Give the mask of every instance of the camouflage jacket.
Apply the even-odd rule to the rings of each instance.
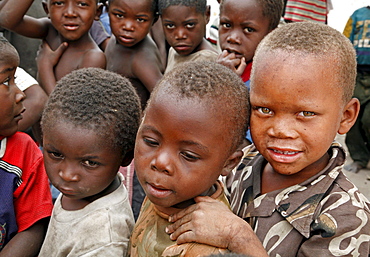
[[[252,227],[270,256],[316,256],[369,256],[370,231],[369,212],[370,203],[347,178],[342,172],[342,168],[345,161],[345,153],[339,144],[333,143],[329,151],[331,158],[326,168],[314,176],[300,184],[264,194],[260,194],[261,174],[266,161],[252,144],[244,149],[244,156],[242,161],[239,165],[225,180],[231,207],[234,213],[247,221]]]

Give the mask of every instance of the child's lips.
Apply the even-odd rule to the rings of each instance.
[[[165,198],[172,194],[173,191],[169,189],[167,189],[162,186],[150,183],[146,183],[146,185],[147,193],[151,195],[156,198]]]
[[[174,49],[178,52],[183,52],[188,50],[189,48],[190,50],[190,46],[186,45],[176,45],[178,46],[174,46]]]
[[[78,29],[79,28],[78,24],[64,24],[64,28],[69,31],[74,31]]]
[[[119,36],[121,42],[126,43],[126,44],[134,42],[135,40],[134,38],[129,36],[126,36],[122,35],[124,36]]]
[[[21,120],[22,118],[23,120],[23,115],[21,115],[25,112],[26,108],[23,108],[20,112],[20,113],[14,116],[14,119],[17,121]]]
[[[64,195],[70,196],[72,195],[76,195],[76,192],[71,188],[63,187],[59,187],[58,190]]]
[[[232,52],[234,54],[236,58],[240,58],[239,59],[243,57],[243,55],[237,51],[236,51],[232,49],[226,49],[230,55]]]
[[[291,163],[296,161],[304,153],[301,151],[291,149],[271,148],[267,148],[268,152],[273,161],[281,163]]]

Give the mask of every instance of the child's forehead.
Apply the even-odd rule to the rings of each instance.
[[[154,1],[156,0],[135,0],[134,3],[136,4],[152,6]],[[110,0],[109,3],[111,5],[115,3],[119,4],[120,3],[124,3],[129,5],[129,4],[133,2],[133,0]]]
[[[282,95],[281,98],[290,94],[294,95],[298,92],[303,95],[304,93],[311,92],[311,97],[322,94],[329,94],[338,96],[343,93],[342,87],[338,85],[338,65],[335,64],[335,58],[332,54],[322,55],[309,54],[295,51],[290,52],[279,49],[269,51],[261,51],[254,60],[251,81],[251,96],[258,91],[259,95],[274,100],[274,96],[269,93],[265,90],[257,90],[266,87]],[[276,83],[274,86],[270,84]],[[316,89],[312,91],[315,87]]]
[[[42,0],[42,2],[47,3],[49,3],[57,1],[58,0]],[[85,0],[83,1],[95,2],[97,5],[99,2],[99,0]],[[62,0],[65,1],[72,1],[77,2],[80,0]]]
[[[225,7],[225,6],[230,8],[242,8],[247,5],[249,10],[251,8],[256,10],[258,9],[261,9],[261,4],[256,0],[222,0],[222,2],[220,6],[220,11],[223,11]]]
[[[188,17],[189,15],[194,16],[199,15],[203,15],[203,13],[199,12],[195,6],[188,6],[180,4],[178,5],[171,5],[164,9],[163,8],[162,15],[163,16],[169,16],[169,15],[177,17],[176,13],[186,13]]]

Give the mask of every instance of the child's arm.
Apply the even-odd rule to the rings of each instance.
[[[241,59],[236,57],[234,53],[230,53],[226,50],[224,50],[218,57],[216,61],[216,62],[225,66],[229,68],[235,72],[238,76],[241,76],[243,73],[247,65],[246,64],[245,59],[243,56]]]
[[[45,92],[40,86],[39,84],[35,84],[24,91],[26,95],[26,99],[24,101],[24,107],[26,108],[26,112],[23,114],[23,118],[19,123],[18,131],[24,131],[26,130],[40,120],[44,106],[45,106],[47,100],[47,96]]]
[[[44,38],[47,36],[48,30],[51,25],[50,20],[46,18],[37,19],[26,15],[26,13],[32,4],[34,0],[24,0],[20,2],[16,0],[2,0],[3,3],[0,6],[0,27],[2,27],[15,32],[19,34],[27,37],[36,38]]]
[[[65,50],[68,46],[68,43],[64,42],[53,52],[50,47],[45,40],[44,40],[39,49],[36,60],[38,69],[38,77],[37,79],[40,85],[45,91],[47,95],[50,95],[54,88],[56,84],[56,80],[54,72],[54,68],[58,63],[61,56]]]
[[[23,115],[23,119],[19,122],[18,131],[25,131],[39,121],[45,104],[47,100],[47,96],[44,90],[40,86],[39,84],[32,76],[22,69],[18,67],[15,74],[15,82],[20,89],[26,94],[26,98],[23,102],[24,107],[26,108],[26,112]]]
[[[49,218],[45,218],[37,222],[33,225],[27,229],[23,231],[16,234],[6,245],[0,253],[0,257],[6,256],[19,257],[26,257],[31,256],[29,257],[37,256],[38,254],[44,239]]]
[[[152,91],[157,83],[163,76],[162,70],[162,64],[160,59],[156,55],[153,51],[143,51],[136,54],[134,59],[132,63],[132,70],[134,74],[141,82],[145,86],[149,92],[153,92]]]
[[[178,244],[189,242],[195,242],[212,245],[221,248],[227,248],[232,252],[243,254],[250,256],[268,257],[267,253],[259,240],[248,223],[231,212],[231,210],[224,204],[216,200],[209,197],[196,197],[195,200],[197,203],[189,207],[170,217],[169,221],[175,223],[167,227],[166,232],[169,233],[172,240],[177,240]]]

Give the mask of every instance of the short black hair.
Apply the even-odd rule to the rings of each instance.
[[[159,14],[161,15],[164,9],[168,8],[170,6],[176,6],[181,5],[189,7],[195,7],[197,13],[205,14],[205,13],[207,9],[207,1],[205,0],[158,0],[158,6]]]
[[[16,49],[6,38],[1,35],[0,36],[0,60],[5,60],[9,57],[6,55],[5,56],[5,52],[10,50],[12,52],[16,55],[19,60],[19,56],[18,53]]]
[[[94,130],[99,135],[105,138],[108,143],[117,150],[121,150],[123,156],[128,152],[134,149],[134,144],[141,117],[141,110],[139,97],[129,80],[113,72],[97,68],[84,68],[71,72],[58,81],[56,86],[49,98],[42,116],[42,131],[52,131],[53,126],[60,121],[70,123],[77,127]]]
[[[343,34],[327,25],[314,22],[297,22],[284,25],[276,29],[267,35],[259,44],[255,52],[251,77],[251,86],[253,86],[254,74],[254,70],[259,67],[260,59],[264,59],[265,54],[280,50],[293,55],[301,54],[308,55],[322,59],[323,65],[329,61],[335,68],[332,72],[336,78],[335,84],[343,90],[343,101],[347,102],[352,98],[356,77],[356,54],[353,46],[349,40]]]
[[[230,151],[234,151],[240,146],[244,139],[248,128],[250,108],[248,90],[239,76],[238,76],[230,69],[222,65],[212,62],[201,61],[199,62],[187,62],[177,66],[169,72],[165,74],[154,89],[148,102],[148,106],[150,106],[151,100],[155,98],[157,94],[165,93],[167,95],[173,95],[180,99],[187,98],[195,99],[207,103],[212,109],[222,114],[225,119],[219,122],[224,122],[229,125],[230,131],[226,136],[230,136],[232,145]]]
[[[262,15],[268,19],[269,21],[269,30],[272,30],[278,27],[279,24],[283,13],[284,8],[284,4],[283,0],[256,0],[256,1],[260,6],[262,10]],[[222,8],[224,3],[230,0],[222,0],[220,6],[220,11]]]

